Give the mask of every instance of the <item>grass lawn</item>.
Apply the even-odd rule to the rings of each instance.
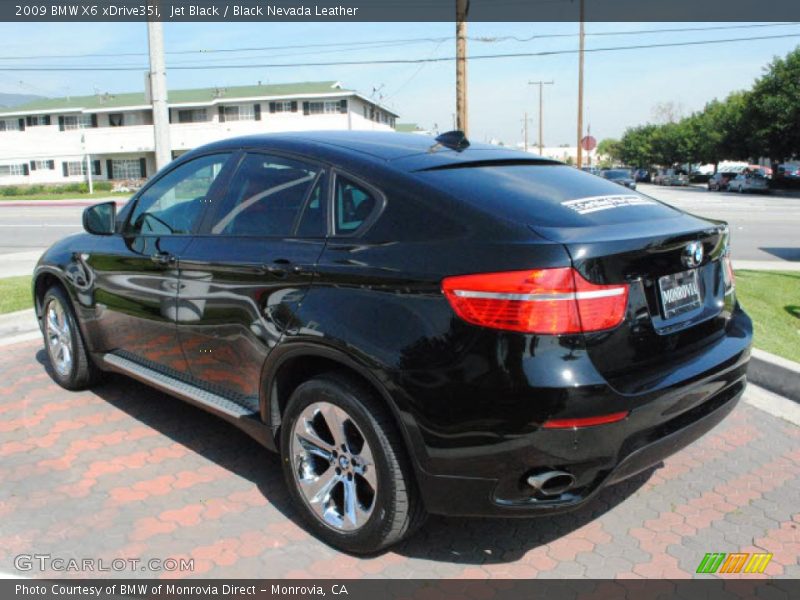
[[[800,363],[800,272],[755,271],[736,270],[736,291],[738,299],[745,310],[751,317],[754,323],[754,345],[758,348]]]
[[[114,193],[107,191],[98,191],[91,194],[87,193],[75,192],[44,193],[38,194],[23,194],[16,196],[4,196],[0,195],[0,202],[5,201],[49,200],[57,200],[92,199],[115,198],[113,199],[128,197],[132,196],[132,193]]]
[[[12,312],[33,307],[31,287],[31,276],[18,276],[18,277],[0,278],[0,314]]]

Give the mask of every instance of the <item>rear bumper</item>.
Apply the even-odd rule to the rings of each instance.
[[[466,516],[529,516],[553,514],[579,508],[605,487],[643,471],[690,444],[712,429],[732,411],[744,392],[750,352],[751,333],[750,320],[740,311],[739,335],[726,339],[709,352],[714,358],[704,355],[702,372],[680,381],[671,378],[670,385],[655,394],[619,396],[632,407],[627,418],[616,423],[577,429],[538,429],[511,437],[474,453],[467,448],[460,448],[458,459],[451,454],[445,468],[434,474],[418,468],[420,487],[428,510],[433,513]],[[543,497],[526,482],[529,476],[547,471],[566,471],[576,478],[573,487],[557,496]]]
[[[605,487],[617,483],[649,468],[692,443],[719,424],[736,406],[745,388],[745,377],[714,395],[692,413],[677,418],[673,424],[632,435],[620,445],[620,455],[615,465],[565,462],[557,467],[576,476],[578,482],[573,489],[555,498],[537,498],[525,481],[527,473],[545,469],[524,469],[522,474],[498,479],[437,476],[423,473],[421,483],[428,510],[433,513],[455,516],[533,516],[565,512],[579,508]],[[559,435],[566,437],[568,433],[553,434],[553,442],[563,448],[570,443],[555,438]]]

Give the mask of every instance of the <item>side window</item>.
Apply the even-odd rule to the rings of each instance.
[[[218,154],[198,158],[180,166],[159,179],[140,196],[134,208],[126,230],[127,234],[156,235],[187,234],[192,232],[198,224],[205,205],[204,201],[214,181],[221,171],[231,154]]]
[[[378,202],[374,194],[358,184],[341,175],[337,175],[334,195],[335,215],[335,227],[336,233],[351,233],[359,228],[378,206]]]
[[[287,236],[291,235],[307,194],[318,173],[318,167],[295,160],[262,154],[251,153],[244,158],[230,184],[228,194],[217,211],[211,233],[239,236]]]
[[[323,174],[317,181],[313,189],[307,202],[300,221],[296,236],[309,238],[318,237],[325,237],[327,233],[327,225],[326,210],[327,206],[325,190],[326,190],[326,176]]]

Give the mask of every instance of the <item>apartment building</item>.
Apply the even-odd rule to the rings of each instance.
[[[85,181],[89,171],[94,180],[144,180],[155,173],[154,137],[152,111],[143,92],[45,99],[0,111],[0,185],[71,183]],[[318,130],[394,130],[397,114],[355,91],[344,89],[340,83],[331,81],[229,87],[168,91],[170,135],[173,158],[202,144],[229,137],[258,133]]]

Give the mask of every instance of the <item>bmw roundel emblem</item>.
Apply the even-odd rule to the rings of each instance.
[[[701,242],[690,242],[684,249],[682,257],[682,260],[685,266],[690,268],[694,268],[698,266],[702,263],[704,255],[703,246]]]

